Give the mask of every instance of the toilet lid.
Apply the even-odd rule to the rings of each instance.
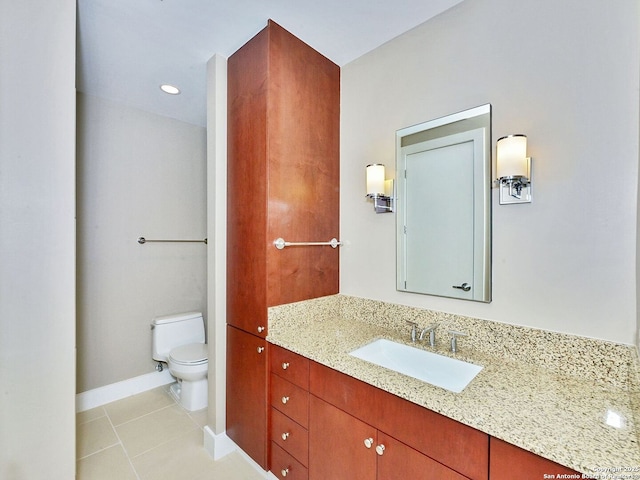
[[[169,355],[170,360],[179,364],[199,364],[206,363],[208,360],[207,345],[202,343],[193,343],[181,346],[172,349]]]

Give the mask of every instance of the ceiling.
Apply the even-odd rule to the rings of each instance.
[[[337,64],[342,66],[458,3],[463,0],[78,0],[78,52],[77,87],[79,91],[136,107],[148,111],[202,126],[206,125],[206,63],[215,53],[228,57],[265,26],[268,19],[272,19]],[[158,86],[164,83],[174,84],[182,90],[176,96],[164,94]]]

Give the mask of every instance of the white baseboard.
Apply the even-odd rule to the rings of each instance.
[[[208,426],[204,426],[204,438],[203,445],[210,457],[217,461],[227,455],[239,449],[239,447],[224,433],[216,435]]]
[[[155,388],[172,383],[176,380],[171,376],[168,369],[165,369],[161,372],[153,372],[80,393],[76,395],[76,412],[81,412],[87,410]]]
[[[208,426],[204,426],[204,447],[207,452],[214,460],[218,460],[223,457],[233,452],[236,452],[242,456],[254,469],[258,473],[266,480],[278,480],[276,476],[271,473],[264,470],[236,444],[224,433],[216,435]]]

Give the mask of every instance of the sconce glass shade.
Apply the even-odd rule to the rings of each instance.
[[[504,136],[498,140],[496,146],[496,174],[500,192],[500,204],[531,203],[531,160],[527,155],[527,136],[520,134]]]
[[[382,164],[371,164],[366,166],[366,185],[367,197],[373,200],[374,206],[375,213],[388,213],[393,212],[393,180],[385,180],[385,166]]]
[[[526,135],[519,134],[515,135],[511,135],[500,138],[497,142],[496,161],[497,179],[505,178],[522,177],[528,178],[529,174],[529,169],[527,157],[527,139]]]
[[[376,196],[385,194],[385,166],[382,164],[371,164],[366,166],[366,186],[367,196]]]

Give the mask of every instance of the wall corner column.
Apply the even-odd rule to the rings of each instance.
[[[209,315],[207,333],[209,349],[209,394],[208,427],[217,435],[225,432],[226,362],[226,268],[227,154],[227,59],[217,53],[207,62],[207,233],[208,239],[207,272],[207,295]]]

